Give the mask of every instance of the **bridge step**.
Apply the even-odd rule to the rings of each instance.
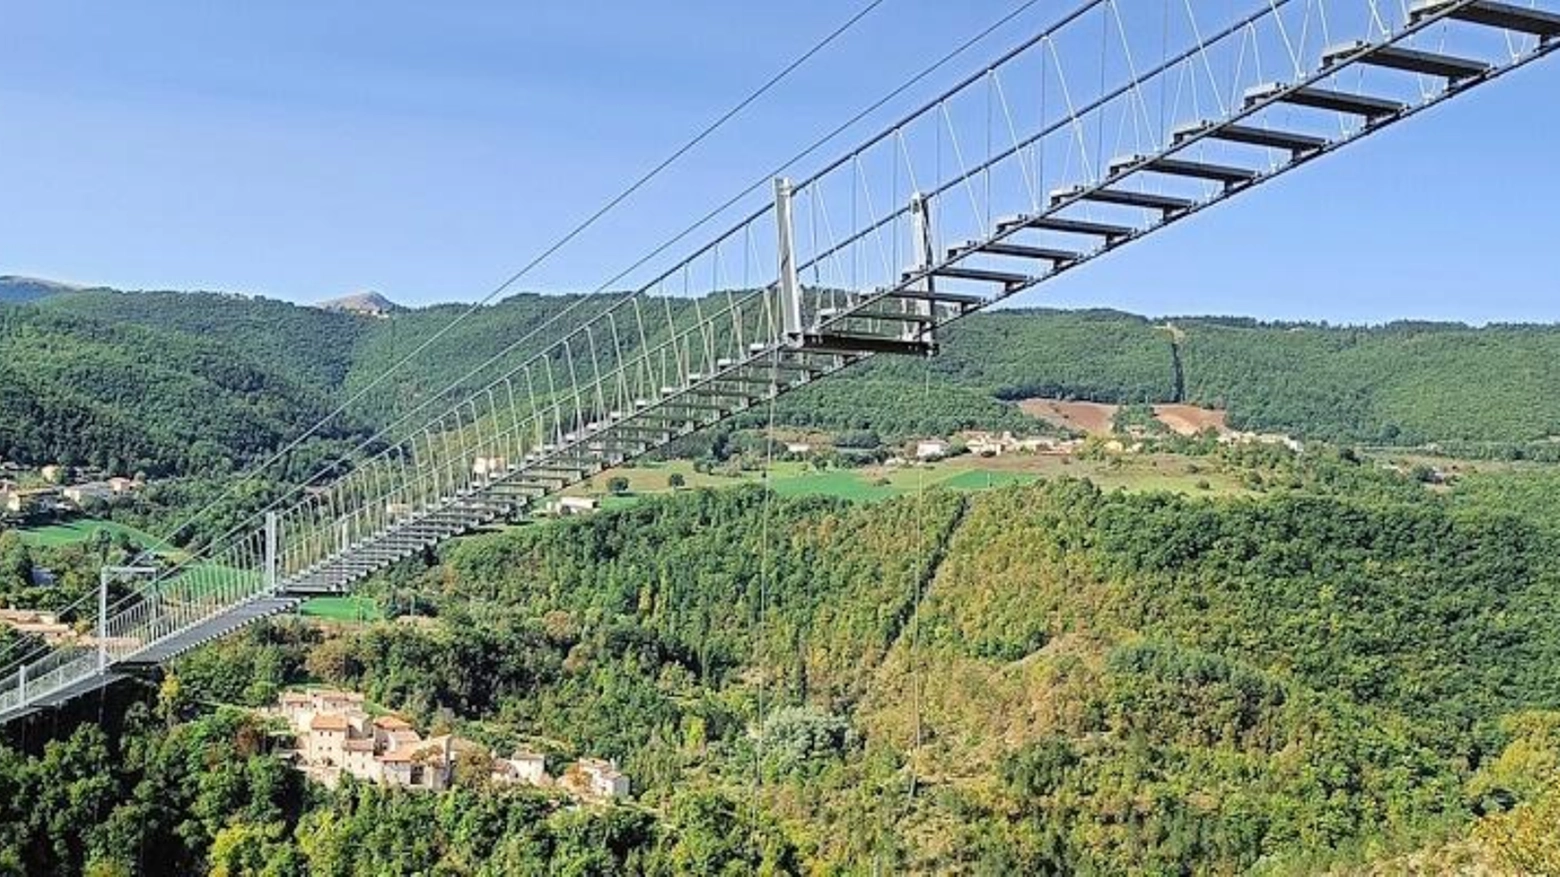
[[[984,269],[949,266],[934,270],[933,277],[1001,284],[1006,287],[1022,286],[1031,283],[1035,279],[1025,275]],[[938,291],[937,296],[941,299],[944,294]],[[905,279],[907,280],[914,275],[906,274]]]
[[[922,301],[971,308],[981,307],[989,303],[987,299],[980,296],[939,290],[895,289],[886,293],[886,298]],[[906,279],[914,275],[905,274]]]
[[[1271,99],[1301,106],[1359,116],[1373,120],[1401,113],[1407,107],[1404,103],[1394,100],[1350,93],[1310,86],[1294,88],[1278,83],[1253,87],[1246,92],[1244,99],[1247,108]]]
[[[1053,206],[1058,206],[1074,198],[1110,204],[1156,210],[1169,214],[1182,212],[1196,205],[1192,199],[1175,196],[1118,189],[1073,187],[1053,192],[1051,196]]]
[[[858,310],[838,309],[824,309],[819,313],[820,319],[825,321],[851,319],[874,320],[911,323],[923,325],[932,325],[939,321],[933,315],[902,311],[889,311],[873,308],[866,308]]]
[[[1213,181],[1229,186],[1245,184],[1254,180],[1260,175],[1255,171],[1238,167],[1165,157],[1151,158],[1144,156],[1134,156],[1120,159],[1111,164],[1109,172],[1113,175],[1119,174],[1130,168],[1141,164],[1144,171]]]
[[[924,356],[936,353],[936,344],[930,341],[913,340],[876,336],[839,333],[805,333],[800,340],[804,348],[854,353],[879,353]]]
[[[1102,237],[1109,241],[1130,236],[1137,233],[1139,229],[1129,226],[1097,222],[1046,215],[1047,216],[1020,216],[999,221],[997,225],[997,234],[1003,234],[1017,228],[1030,228],[1038,230],[1062,232]]]
[[[682,410],[700,412],[722,412],[727,410],[732,406],[720,403],[699,401],[694,395],[692,390],[685,394],[668,400],[662,404],[661,409]]]
[[[723,384],[742,385],[758,387],[772,387],[776,382],[775,378],[732,372],[721,376],[715,379],[715,384]]]
[[[1173,142],[1182,143],[1196,136],[1205,135],[1210,138],[1263,147],[1286,150],[1298,155],[1317,151],[1326,147],[1329,141],[1322,137],[1280,130],[1237,124],[1219,124],[1208,122],[1202,122],[1194,125],[1181,128],[1173,133]]]
[[[1450,12],[1448,17],[1466,22],[1535,35],[1547,39],[1560,35],[1560,14],[1489,0],[1480,0]],[[1456,0],[1419,0],[1409,10],[1409,22],[1417,23],[1440,12]]]
[[[1082,256],[1078,252],[1059,249],[1010,243],[1005,241],[982,244],[976,241],[949,251],[949,258],[955,258],[961,255],[982,254],[1049,261],[1055,263],[1063,263],[1077,261]]]
[[[1356,63],[1440,77],[1455,81],[1483,75],[1491,69],[1491,65],[1481,61],[1391,45],[1372,47],[1370,43],[1358,41],[1329,49],[1322,57],[1324,65],[1333,66],[1363,51]]]

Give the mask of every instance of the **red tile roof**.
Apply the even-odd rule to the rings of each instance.
[[[348,728],[347,718],[341,715],[331,714],[321,714],[313,718],[310,726],[311,730],[344,731]]]

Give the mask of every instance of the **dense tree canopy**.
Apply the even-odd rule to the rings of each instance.
[[[1232,426],[1343,441],[1394,444],[1445,443],[1479,455],[1560,459],[1560,403],[1531,389],[1560,384],[1560,331],[1553,327],[1404,323],[1365,328],[1197,317],[1156,321],[1112,311],[1008,310],[972,316],[944,332],[941,355],[927,362],[880,356],[844,376],[780,400],[774,413],[779,423],[838,431],[873,429],[889,441],[972,428],[1043,431],[1044,425],[1018,411],[1012,401],[1037,396],[1119,403],[1188,402],[1229,409]],[[384,424],[457,382],[472,387],[497,375],[487,360],[506,350],[510,360],[537,353],[553,339],[552,321],[570,308],[583,315],[600,309],[573,296],[517,295],[481,310],[420,352],[416,365],[389,381],[380,380],[393,364],[446,328],[459,305],[400,311],[379,319],[235,295],[92,291],[51,295],[27,306],[0,306],[0,456],[30,461],[74,460],[176,473],[208,471],[247,461],[311,424],[333,405],[351,399],[357,424]],[[325,435],[351,435],[354,427],[337,423]],[[674,316],[690,305],[677,301]]]
[[[58,743],[0,754],[0,785],[44,803],[3,817],[16,871],[66,874],[86,864],[138,867],[125,851],[167,847],[174,868],[230,873],[512,873],[576,867],[590,873],[841,869],[1053,874],[1308,872],[1420,853],[1437,861],[1526,862],[1544,854],[1532,827],[1554,806],[1549,766],[1560,764],[1560,744],[1540,716],[1560,706],[1560,641],[1547,621],[1560,587],[1560,534],[1548,496],[1503,475],[1473,477],[1446,493],[1348,456],[1261,447],[1231,451],[1223,463],[1263,475],[1263,491],[1229,499],[1102,491],[1086,481],[1061,480],[967,495],[934,491],[870,505],[766,495],[756,488],[684,491],[618,511],[458,540],[436,557],[406,562],[367,587],[404,619],[338,628],[290,622],[259,628],[181,659],[160,692],[132,696],[122,738],[61,727]],[[213,704],[270,704],[283,687],[308,681],[350,686],[428,726],[453,728],[502,752],[520,743],[543,748],[552,762],[587,754],[617,758],[634,780],[634,805],[571,813],[543,794],[464,788],[440,798],[347,785],[334,793],[306,786],[268,755],[275,743],[243,714]],[[64,778],[60,790],[35,791],[45,775]]]

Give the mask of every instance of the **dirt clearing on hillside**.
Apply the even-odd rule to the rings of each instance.
[[[1154,416],[1169,429],[1180,435],[1194,435],[1211,428],[1221,435],[1230,433],[1227,421],[1227,411],[1220,409],[1210,409],[1184,404],[1164,404],[1153,406]]]
[[[1029,415],[1043,419],[1057,425],[1095,435],[1109,435],[1112,430],[1112,422],[1119,406],[1109,404],[1088,402],[1073,402],[1041,398],[1019,401],[1019,408]]]

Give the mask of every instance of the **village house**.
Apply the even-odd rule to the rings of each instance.
[[[78,640],[77,632],[71,626],[59,621],[58,616],[53,613],[27,609],[0,609],[0,623],[21,634],[38,636],[50,645],[60,645]]]
[[[787,453],[794,455],[805,455],[811,453],[812,449],[812,445],[805,442],[789,442],[785,445]]]
[[[27,489],[18,487],[10,490],[0,491],[0,510],[15,515],[23,515],[38,511],[48,511],[50,500],[57,495],[58,488],[33,488]]]
[[[927,461],[932,461],[941,459],[947,455],[950,447],[948,442],[939,439],[919,440],[916,445],[915,455],[918,460]]]
[[[328,689],[304,692],[283,692],[276,712],[288,721],[298,740],[298,757],[305,772],[327,785],[334,785],[343,772],[365,781],[441,789],[447,784],[448,764],[428,759],[420,761],[415,772],[408,769],[416,752],[427,745],[408,722],[393,716],[370,717],[365,708],[362,694]],[[405,765],[387,767],[391,763]]]
[[[447,734],[427,740],[409,744],[379,755],[378,762],[382,781],[389,785],[432,791],[442,791],[449,787],[452,779],[456,739]]]
[[[31,510],[32,505],[30,497],[20,492],[12,490],[0,491],[0,510],[17,515],[24,514]]]
[[[309,762],[327,766],[340,767],[344,765],[344,753],[348,730],[347,718],[342,714],[323,713],[312,716],[309,725],[304,752]]]
[[[327,689],[283,693],[273,713],[286,719],[298,740],[295,756],[298,767],[313,779],[333,787],[344,773],[363,781],[426,791],[443,791],[451,786],[458,754],[485,750],[477,743],[447,734],[425,739],[404,719],[391,715],[369,716],[361,694]],[[597,800],[629,795],[629,780],[609,761],[586,758],[570,769],[571,781],[562,784],[564,789],[582,799]],[[499,784],[547,787],[553,785],[541,754],[521,748],[508,758],[491,757],[491,781]]]
[[[571,780],[569,784],[576,792],[584,797],[606,799],[628,796],[630,789],[629,779],[619,771],[614,763],[603,759],[589,758],[581,758],[566,775]]]
[[[132,479],[120,476],[115,476],[107,479],[106,483],[111,492],[117,495],[122,495],[132,493],[144,485]]]
[[[1076,451],[1083,443],[1079,440],[1062,441],[1052,437],[1017,437],[1010,430],[997,434],[981,431],[967,431],[960,436],[969,452],[977,456],[993,457],[1008,453],[1065,453]]]
[[[94,502],[110,502],[116,494],[107,482],[89,482],[66,487],[61,491],[64,498],[79,508]]]
[[[988,457],[1000,456],[1008,447],[1012,439],[1011,433],[1005,433],[1000,437],[984,432],[972,432],[964,434],[965,443],[970,453],[977,456]]]
[[[1302,453],[1304,449],[1303,443],[1286,434],[1258,433],[1236,431],[1221,435],[1218,440],[1222,444],[1258,444],[1281,445],[1296,453]]]
[[[494,759],[494,781],[503,784],[526,784],[534,786],[544,786],[549,784],[551,780],[545,770],[545,760],[542,755],[528,750],[520,749],[506,759]]]
[[[66,473],[64,467],[56,464],[44,465],[40,470],[40,474],[43,480],[52,483],[57,484],[62,481]]]
[[[1011,446],[1014,451],[1030,453],[1059,453],[1070,452],[1082,446],[1082,440],[1059,441],[1049,437],[1029,437],[1031,438],[1016,439]]]
[[[568,516],[592,513],[599,508],[599,500],[593,497],[569,496],[562,496],[548,503],[546,508],[549,513],[559,516]]]

